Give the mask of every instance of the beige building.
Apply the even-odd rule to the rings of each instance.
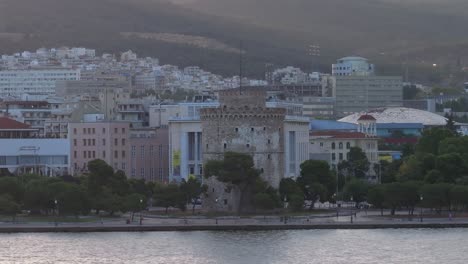
[[[68,131],[71,149],[71,167],[72,175],[78,175],[87,172],[87,166],[88,162],[97,159],[102,159],[116,170],[123,170],[128,176],[130,171],[128,147],[130,123],[110,122],[87,122],[85,123],[69,123]]]
[[[378,138],[361,132],[331,131],[318,131],[310,133],[309,159],[314,160],[323,160],[328,162],[332,168],[336,169],[339,162],[349,159],[349,152],[351,147],[359,147],[364,151],[371,165],[371,171],[369,172],[370,180],[375,180],[375,174],[373,171],[373,164],[377,164],[379,162],[378,155]]]

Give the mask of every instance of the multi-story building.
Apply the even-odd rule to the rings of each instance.
[[[66,139],[39,138],[34,136],[38,130],[26,124],[18,122],[6,117],[0,117],[0,170],[5,170],[14,175],[32,173],[49,176],[61,176],[69,173],[69,167],[70,161],[69,157],[70,149],[70,142]]]
[[[78,175],[87,172],[87,166],[88,162],[97,159],[103,160],[116,170],[123,170],[128,176],[130,171],[129,160],[130,153],[128,153],[130,123],[126,122],[99,122],[69,123],[68,132],[71,149],[71,171],[72,175]]]
[[[332,65],[332,76],[369,76],[374,75],[374,65],[369,63],[367,59],[360,57],[345,57],[338,60],[337,63]]]
[[[309,159],[314,160],[323,160],[328,162],[332,168],[336,169],[339,162],[347,160],[349,156],[350,147],[359,147],[364,151],[370,163],[373,164],[377,164],[379,160],[378,153],[378,138],[374,136],[370,136],[364,133],[360,132],[336,131],[318,131],[310,133]],[[370,172],[370,179],[375,179],[375,174]]]
[[[80,80],[80,70],[57,68],[38,68],[40,69],[16,70],[12,70],[0,71],[0,96],[14,96],[19,97],[24,94],[41,95],[51,95],[55,94],[56,82],[58,81],[73,80]]]
[[[335,108],[337,116],[345,116],[353,113],[372,110],[372,109],[384,107],[395,107],[402,106],[403,94],[402,77],[382,76],[355,76],[337,76],[333,94],[335,95],[336,101]]]
[[[144,179],[147,181],[169,183],[169,161],[168,128],[160,128],[156,129],[144,128],[140,129],[134,129],[130,130],[129,143],[129,150],[128,152],[130,156],[129,162],[130,170],[130,174],[126,174],[128,178]]]
[[[24,123],[31,126],[31,128],[36,129],[34,136],[40,137],[44,137],[46,134],[46,122],[51,118],[51,114],[52,110],[50,104],[46,101],[5,101],[0,104],[0,110],[9,116],[20,122]]]

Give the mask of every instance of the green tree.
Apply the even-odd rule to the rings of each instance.
[[[354,202],[359,203],[365,201],[366,201],[369,188],[370,187],[367,181],[358,179],[353,179],[344,186],[344,191],[343,189],[345,199],[349,200],[351,199],[351,197]]]
[[[317,200],[325,201],[331,198],[336,188],[336,183],[335,178],[327,162],[323,161],[313,160],[308,160],[300,165],[301,171],[300,175],[297,179],[297,182],[301,188],[305,196],[305,199],[311,202],[309,209],[313,209],[314,205]]]
[[[421,189],[421,195],[423,198],[423,206],[430,208],[434,208],[439,213],[441,213],[443,207],[450,206],[450,198],[449,193],[451,188],[451,184],[441,183],[439,184],[430,184],[424,185]]]
[[[450,188],[449,193],[449,198],[453,205],[457,206],[460,209],[465,210],[468,206],[468,187],[466,186],[455,185]]]
[[[357,147],[351,147],[348,155],[348,159],[341,161],[338,165],[338,169],[348,176],[362,179],[366,178],[368,172],[370,168],[370,163],[366,155],[361,148]]]
[[[85,215],[89,213],[90,209],[90,203],[87,196],[85,191],[79,185],[67,183],[58,183],[60,186],[60,191],[56,195],[56,199],[58,202],[59,209],[59,213],[63,215],[74,215],[77,217],[81,214]]]
[[[447,118],[447,122],[445,128],[450,131],[455,135],[458,133],[456,128],[455,126],[455,122],[453,118],[453,113],[449,114],[451,115],[447,114],[444,116]]]
[[[441,172],[444,177],[445,182],[454,183],[457,178],[461,177],[466,170],[466,164],[458,153],[451,153],[438,156],[436,160],[436,169]]]
[[[445,128],[431,128],[433,129],[424,130],[418,143],[416,146],[416,153],[429,153],[434,155],[438,155],[440,143],[447,138],[451,138],[457,136],[453,132]]]
[[[159,206],[165,208],[167,214],[169,207],[176,207],[184,211],[186,207],[186,198],[183,192],[181,192],[178,185],[174,184],[167,185],[155,185],[154,198],[156,206]]]
[[[22,202],[24,190],[19,179],[15,177],[1,177],[0,180],[0,194],[8,194],[13,199],[17,202]]]
[[[108,165],[105,161],[99,159],[88,162],[88,168],[89,172],[88,179],[88,189],[92,195],[101,192],[102,188],[107,185],[110,181],[114,174],[114,171],[112,167]]]
[[[290,178],[283,178],[280,183],[279,189],[280,197],[281,201],[290,201],[292,195],[304,195],[303,192],[298,184],[294,179]]]
[[[394,215],[397,208],[401,206],[402,202],[401,191],[402,191],[402,187],[400,182],[393,182],[395,183],[391,183],[383,185],[384,201],[384,206],[391,209],[390,214]]]
[[[254,195],[254,205],[256,208],[268,210],[274,209],[276,207],[276,203],[269,194],[262,192],[263,193],[258,193]]]
[[[384,186],[380,185],[376,185],[378,186],[372,186],[369,190],[367,196],[367,201],[371,204],[376,208],[379,208],[381,211],[381,215],[383,215],[384,203],[385,199],[384,192]]]
[[[293,194],[290,198],[289,203],[289,208],[293,211],[300,211],[303,209],[304,205],[304,196],[302,195],[297,194]]]
[[[0,214],[12,216],[12,219],[14,222],[16,214],[20,211],[20,205],[8,194],[3,194],[1,195],[0,196]]]
[[[145,197],[141,195],[136,193],[132,193],[124,197],[122,207],[122,212],[131,212],[132,214],[131,219],[135,218],[134,217],[135,212],[138,212],[144,210],[146,206],[146,201]]]
[[[440,183],[444,182],[444,177],[440,171],[438,170],[430,170],[426,175],[424,179],[424,182],[429,184]]]
[[[238,188],[239,192],[238,212],[240,213],[244,204],[244,197],[246,192],[253,187],[260,175],[260,171],[254,167],[254,163],[253,159],[250,155],[241,153],[231,152],[225,152],[223,160],[214,160],[208,161],[205,165],[205,177],[209,178],[214,176],[220,182],[232,184]]]
[[[186,204],[192,204],[192,214],[196,213],[195,212],[196,202],[204,192],[205,194],[207,190],[207,185],[202,185],[202,183],[195,178],[194,177],[190,177],[187,181],[183,180],[180,186],[180,189],[184,195],[185,196]]]

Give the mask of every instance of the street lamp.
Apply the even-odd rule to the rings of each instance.
[[[143,205],[142,207],[143,203],[143,199],[140,198],[140,219],[139,224],[142,225],[142,219],[143,221],[142,215]]]
[[[58,201],[56,198],[54,201],[56,213],[55,222],[55,226],[59,225],[58,224],[58,216],[59,212],[58,207]]]
[[[218,203],[218,196],[215,200],[215,204],[216,202],[215,207],[215,212],[217,215]],[[218,220],[217,216],[215,216],[215,220],[216,224],[218,224]],[[240,204],[239,205],[240,207]]]
[[[423,196],[421,194],[420,199],[421,203],[420,207],[421,205],[420,214],[420,222],[423,222],[423,209],[422,204],[423,200]]]

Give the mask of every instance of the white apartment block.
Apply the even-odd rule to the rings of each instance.
[[[12,70],[0,71],[0,97],[12,96],[19,97],[23,94],[42,95],[51,95],[55,94],[56,81],[76,80],[80,80],[80,70],[66,69],[35,69],[33,70]]]

